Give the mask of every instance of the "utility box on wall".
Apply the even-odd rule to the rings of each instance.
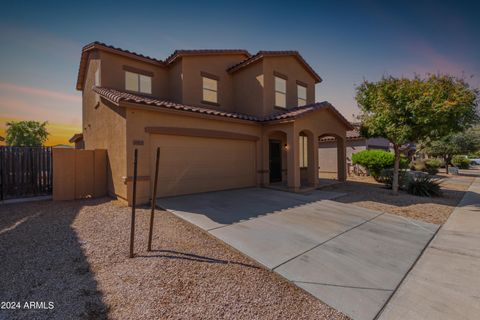
[[[107,155],[106,150],[53,149],[53,200],[70,200],[105,196],[107,193]]]

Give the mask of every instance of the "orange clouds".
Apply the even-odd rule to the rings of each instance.
[[[50,134],[48,139],[45,145],[71,144],[67,141],[76,133],[81,132],[81,123],[80,119],[81,107],[81,96],[37,87],[31,87],[4,82],[0,82],[0,136],[5,137],[6,122],[23,120],[48,121],[47,129]]]
[[[0,82],[0,90],[4,90],[13,93],[13,92],[22,94],[33,95],[45,98],[61,100],[77,103],[81,103],[81,97],[77,95],[63,93],[61,92],[45,89],[18,85],[10,83]]]

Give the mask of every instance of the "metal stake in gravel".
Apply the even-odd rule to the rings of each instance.
[[[159,164],[160,149],[161,148],[157,147],[156,158],[156,166],[154,184],[151,203],[150,225],[149,229],[148,242],[147,251],[151,251],[152,236],[153,230],[154,217],[154,213],[156,205],[157,187],[158,178]]]
[[[134,244],[135,222],[135,215],[136,197],[136,193],[137,171],[137,165],[138,151],[136,148],[134,151],[134,166],[133,187],[132,202],[131,223],[130,245],[130,249],[129,258],[133,258],[134,254]]]

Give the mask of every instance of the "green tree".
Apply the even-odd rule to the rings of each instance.
[[[378,82],[372,82],[364,81],[356,90],[356,99],[361,110],[360,118],[362,122],[361,131],[362,135],[368,138],[375,137],[384,137],[392,143],[395,156],[394,170],[392,188],[394,194],[398,194],[398,176],[401,154],[404,150],[403,146],[411,142],[417,142],[422,139],[437,139],[450,133],[462,131],[478,120],[477,109],[479,91],[472,88],[462,79],[446,75],[431,75],[426,78],[416,76],[412,79],[388,77],[384,77]]]
[[[480,132],[476,130],[472,129],[457,133],[452,133],[436,140],[423,142],[424,147],[421,149],[430,156],[437,157],[442,157],[445,163],[446,174],[448,171],[448,166],[452,163],[453,156],[458,155],[472,153],[480,150]]]
[[[7,122],[6,137],[5,139],[8,146],[42,146],[45,141],[46,141],[49,134],[46,128],[47,122],[42,123],[35,121],[19,121],[17,122],[13,121],[11,122]]]

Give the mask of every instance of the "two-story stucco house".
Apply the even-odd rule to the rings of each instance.
[[[345,179],[345,133],[352,128],[349,122],[328,102],[315,103],[315,85],[322,80],[297,51],[261,51],[254,55],[244,50],[178,50],[163,61],[96,42],[83,47],[77,81],[77,89],[83,92],[83,142],[86,149],[106,149],[108,154],[108,189],[110,194],[130,202],[132,197],[133,153],[138,148],[138,165],[137,202],[147,202],[151,195],[155,165],[155,150],[160,146],[158,196],[162,197],[244,187],[282,185],[295,192],[305,188],[315,188],[318,184],[318,138],[324,136],[335,136],[338,140],[338,155],[339,179]]]

